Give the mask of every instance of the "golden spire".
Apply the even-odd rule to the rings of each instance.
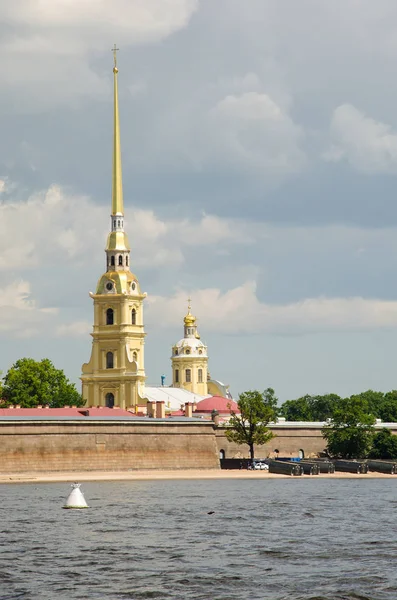
[[[114,65],[113,69],[114,77],[114,129],[113,152],[112,194],[112,215],[124,215],[123,202],[122,173],[121,157],[120,136],[119,114],[118,97],[118,80],[117,53],[118,49],[115,44],[112,50],[114,57]]]
[[[106,251],[107,253],[122,252],[129,251],[130,249],[127,235],[124,231],[124,216],[121,161],[120,134],[118,99],[118,82],[117,77],[118,73],[117,60],[117,53],[118,49],[115,44],[112,50],[114,57],[114,65],[113,69],[114,77],[114,129],[113,152],[112,192],[111,230],[108,236]],[[110,254],[107,259],[108,266],[115,266],[116,257]],[[128,267],[128,261],[123,260],[122,266]]]

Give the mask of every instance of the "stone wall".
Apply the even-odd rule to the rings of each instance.
[[[277,453],[279,457],[283,457],[298,456],[301,450],[306,458],[324,452],[326,444],[321,432],[322,424],[296,424],[289,422],[277,425],[269,426],[269,428],[276,437],[266,444],[255,448],[255,456],[258,458],[275,457]],[[218,451],[224,450],[225,458],[249,458],[249,448],[245,445],[240,446],[227,440],[224,428],[220,427],[216,429],[216,435]],[[380,424],[375,427],[378,430],[385,426],[392,430],[393,435],[397,433],[397,428],[396,424]],[[278,453],[274,452],[278,449]]]
[[[181,469],[200,468],[204,469],[219,468],[219,458],[212,422],[183,421],[173,422],[159,419],[125,420],[108,420],[96,421],[83,417],[75,420],[13,420],[9,418],[0,420],[0,472],[5,473],[73,471],[114,471],[138,469]]]

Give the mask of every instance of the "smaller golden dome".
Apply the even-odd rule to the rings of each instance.
[[[189,297],[188,304],[188,312],[186,316],[184,318],[184,322],[185,326],[189,327],[190,326],[195,326],[196,324],[196,317],[191,314],[191,307],[190,303],[191,301]]]
[[[194,326],[196,322],[196,317],[192,315],[191,316],[190,310],[187,315],[184,318],[185,327],[186,326]]]

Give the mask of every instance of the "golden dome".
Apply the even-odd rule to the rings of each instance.
[[[184,322],[185,326],[194,326],[196,322],[196,317],[192,315],[191,316],[190,310],[187,315],[184,318]]]
[[[190,311],[191,311],[190,299],[189,297],[188,306],[188,312],[187,314],[184,318],[184,322],[185,326],[189,327],[190,326],[195,326],[196,322],[196,317],[192,315]]]

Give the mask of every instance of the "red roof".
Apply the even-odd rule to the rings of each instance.
[[[131,412],[119,409],[109,408],[106,407],[100,408],[85,407],[87,408],[6,408],[0,409],[0,417],[26,416],[25,417],[35,416],[44,418],[48,416],[59,417],[102,416],[107,417],[111,416],[118,417],[130,417],[134,416]]]
[[[44,416],[81,416],[81,414],[77,408],[10,408],[2,408],[0,411],[0,416]]]
[[[210,413],[214,410],[216,410],[221,414],[230,414],[232,409],[235,413],[240,412],[238,406],[236,402],[230,399],[219,396],[211,396],[213,397],[206,398],[197,403],[195,412],[206,413]]]
[[[176,411],[172,411],[170,414],[170,416],[185,416],[185,412],[182,410],[178,410]]]

